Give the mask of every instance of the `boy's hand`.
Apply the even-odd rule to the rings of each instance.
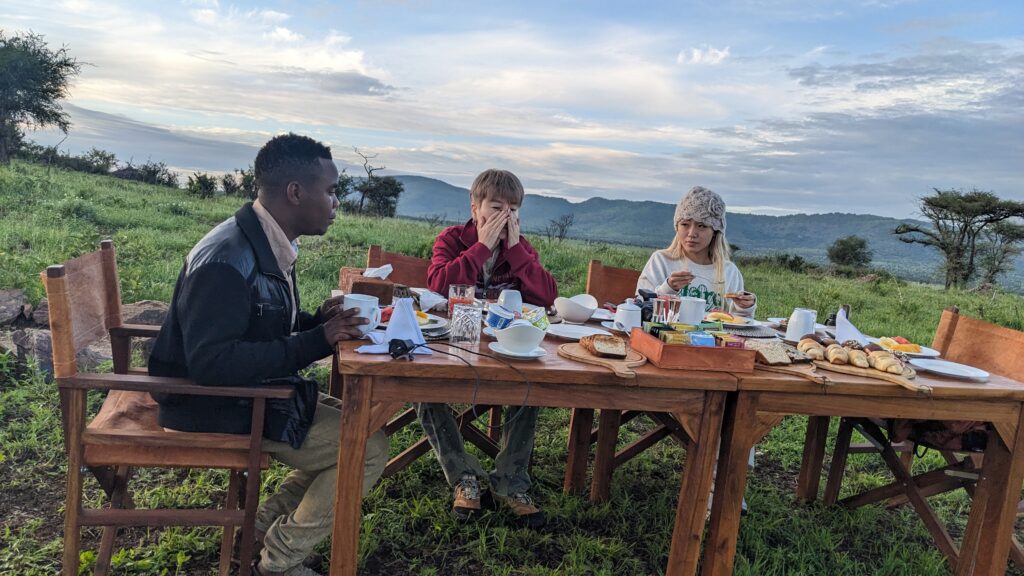
[[[518,244],[520,235],[520,222],[518,212],[514,213],[508,210],[507,229],[508,233],[507,238],[507,247],[510,248]]]
[[[335,346],[338,341],[344,340],[357,339],[363,335],[358,326],[368,324],[369,320],[355,315],[360,311],[356,308],[352,308],[347,310],[341,310],[335,313],[331,318],[323,324],[326,338],[330,346]]]
[[[478,237],[479,241],[484,244],[492,251],[497,247],[500,241],[501,234],[507,226],[509,217],[507,211],[502,211],[490,217],[479,226]]]

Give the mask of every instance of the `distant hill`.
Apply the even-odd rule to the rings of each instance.
[[[853,234],[866,238],[874,253],[873,264],[891,270],[908,279],[930,282],[939,282],[938,267],[941,261],[937,253],[927,247],[900,242],[892,232],[899,223],[921,223],[910,219],[900,220],[881,216],[836,213],[775,216],[728,213],[727,232],[729,241],[740,248],[740,254],[759,254],[777,252],[795,254],[819,263],[827,262],[826,250],[836,239]],[[576,204],[561,198],[528,195],[521,212],[524,230],[539,233],[549,221],[565,214],[574,214],[574,223],[570,232],[571,237],[604,242],[654,247],[666,247],[672,238],[674,205],[660,202],[617,200],[594,198]],[[432,178],[401,175],[395,177],[406,186],[397,208],[399,216],[418,218],[438,217],[447,222],[461,222],[469,219],[469,191]],[[1024,290],[1024,262],[1018,260],[1017,270],[1001,281],[1006,288],[1019,292]]]

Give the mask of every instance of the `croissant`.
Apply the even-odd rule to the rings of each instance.
[[[877,370],[895,374],[903,374],[903,366],[891,353],[884,351],[873,351],[868,356],[868,361],[871,367]]]
[[[847,349],[849,357],[849,363],[857,367],[866,368],[870,367],[869,361],[867,356],[863,350],[855,349]]]
[[[849,361],[849,356],[847,351],[837,344],[832,343],[825,350],[825,357],[833,364],[847,364]]]
[[[809,338],[805,338],[798,341],[797,349],[805,354],[809,357],[815,360],[824,360],[824,348],[817,342]]]

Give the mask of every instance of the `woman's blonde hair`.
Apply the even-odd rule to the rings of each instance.
[[[730,261],[731,253],[730,247],[724,232],[714,230],[713,237],[708,247],[710,259],[715,268],[715,291],[722,296],[725,292],[725,264]],[[662,251],[668,258],[675,260],[687,260],[677,222],[676,227],[676,232],[670,245]]]

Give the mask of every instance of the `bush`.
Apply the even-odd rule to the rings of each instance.
[[[56,205],[56,213],[64,219],[76,219],[94,223],[99,223],[99,216],[96,207],[88,201],[82,198],[75,196],[69,196],[59,201]]]
[[[237,196],[242,194],[241,186],[235,175],[230,173],[224,173],[221,178],[221,186],[226,197],[227,196]]]
[[[820,267],[798,255],[783,254],[773,254],[754,256],[746,256],[735,258],[734,261],[739,267],[750,265],[764,265],[782,268],[793,272],[804,273],[816,270]]]
[[[76,156],[66,152],[62,152],[55,146],[45,146],[32,142],[22,144],[18,157],[26,160],[45,165],[58,167],[70,170],[98,174],[108,174],[116,165],[117,160],[114,154],[94,147],[82,155]]]
[[[870,264],[872,257],[872,252],[868,247],[868,243],[866,239],[855,235],[851,235],[846,237],[837,239],[828,249],[827,254],[829,259],[832,264],[839,266],[859,267],[863,268]]]
[[[186,188],[189,194],[202,198],[212,198],[215,194],[217,190],[217,182],[216,178],[206,173],[194,172],[192,176],[189,176]]]
[[[177,188],[179,184],[177,176],[162,162],[157,162],[149,161],[138,166],[133,165],[129,160],[124,167],[117,170],[111,174],[114,177],[151,184]]]

